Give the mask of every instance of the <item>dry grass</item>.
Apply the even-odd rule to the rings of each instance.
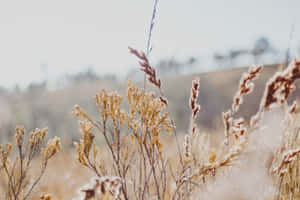
[[[78,102],[82,106],[74,105],[72,114],[79,119],[80,141],[74,142],[74,150],[66,149],[61,151],[60,139],[56,137],[45,142],[48,129],[36,129],[27,135],[23,127],[17,127],[14,144],[8,142],[4,145],[0,145],[0,199],[11,200],[67,200],[166,200],[214,199],[273,200],[300,199],[300,149],[298,104],[295,100],[292,104],[287,100],[296,88],[295,82],[300,78],[300,60],[296,59],[283,71],[276,72],[265,84],[265,90],[262,98],[251,99],[254,106],[258,105],[254,112],[240,110],[245,98],[254,91],[254,80],[262,74],[263,66],[253,66],[243,73],[236,91],[224,88],[222,95],[230,98],[230,102],[216,101],[213,96],[206,100],[229,106],[222,114],[224,128],[217,133],[209,132],[198,124],[197,118],[201,114],[199,99],[200,82],[202,93],[211,94],[211,89],[207,85],[224,87],[223,81],[231,81],[231,77],[224,77],[225,72],[213,75],[214,81],[208,81],[205,75],[192,81],[190,91],[180,94],[175,82],[168,85],[159,78],[156,70],[151,64],[148,56],[151,51],[151,36],[154,25],[157,2],[155,1],[149,34],[146,54],[129,47],[130,53],[138,58],[140,68],[145,76],[144,86],[140,88],[128,80],[126,94],[109,91],[105,86],[99,91],[98,82],[93,87],[96,92],[94,107],[83,99],[91,95],[91,85],[81,85],[81,89],[65,90],[58,92],[46,93],[43,86],[39,86],[27,94],[16,93],[20,100],[13,109],[4,110],[5,117],[25,118],[33,126],[37,126],[52,108],[68,107],[70,103]],[[58,132],[73,131],[69,117],[60,113],[52,116],[53,128]],[[70,92],[70,99],[66,98],[63,105],[55,101],[58,94]],[[33,112],[31,119],[27,118],[26,110],[34,110],[39,107],[43,116]],[[184,121],[182,134],[177,134],[176,122]],[[205,117],[201,124],[212,123],[214,117]],[[173,98],[167,98],[170,90],[169,85],[173,85]],[[204,104],[201,108],[212,116],[213,108],[206,109]],[[179,99],[187,96],[183,105],[183,101],[172,103],[173,99]],[[76,140],[79,136],[69,135],[71,141]],[[146,79],[151,86],[146,89]],[[0,98],[0,103],[6,105]],[[27,100],[27,105],[22,101]]]
[[[2,198],[9,200],[25,200],[29,198],[33,190],[40,180],[44,174],[48,164],[48,162],[60,149],[60,140],[56,137],[48,141],[45,148],[41,148],[48,130],[46,129],[37,129],[29,134],[28,140],[29,141],[25,142],[25,131],[24,127],[16,127],[15,142],[14,146],[17,148],[14,153],[12,150],[13,146],[11,143],[6,143],[6,148],[4,149],[0,144],[0,161],[1,183],[3,194]],[[41,157],[40,162],[40,170],[36,171],[34,175],[30,174],[31,167],[33,159],[38,156],[39,152]],[[12,154],[16,154],[14,159],[14,155]]]
[[[98,177],[106,177],[110,189],[103,189],[99,181],[91,188],[84,190],[86,199],[191,199],[197,197],[206,196],[210,198],[217,198],[209,192],[211,185],[217,184],[217,180],[236,176],[237,169],[244,171],[248,169],[252,173],[262,174],[264,178],[265,188],[270,187],[269,192],[259,198],[263,199],[276,198],[283,199],[297,196],[296,189],[297,184],[298,170],[294,170],[299,151],[295,144],[297,139],[298,129],[295,125],[296,102],[288,109],[284,109],[283,105],[288,108],[287,99],[294,87],[294,83],[298,78],[299,60],[295,59],[285,71],[276,73],[266,85],[266,90],[257,114],[252,117],[248,123],[242,118],[233,116],[238,112],[244,96],[252,91],[254,86],[252,82],[262,70],[262,66],[253,66],[242,76],[238,91],[234,97],[231,109],[223,114],[225,129],[225,136],[224,141],[212,148],[210,141],[204,141],[210,136],[202,133],[196,125],[195,120],[200,107],[197,103],[199,84],[199,80],[195,80],[192,85],[190,103],[191,113],[191,132],[185,135],[182,149],[178,144],[178,140],[172,120],[168,118],[167,108],[168,103],[162,96],[162,83],[156,76],[155,68],[151,67],[145,54],[130,48],[131,52],[144,62],[140,63],[150,82],[159,89],[159,95],[137,88],[129,81],[127,92],[128,111],[121,108],[123,98],[116,93],[108,93],[105,89],[96,95],[96,103],[101,117],[98,122],[90,118],[88,114],[78,106],[74,107],[73,114],[86,120],[80,122],[81,126],[82,140],[76,145],[79,162],[93,171]],[[271,126],[264,119],[264,114],[269,114],[271,105],[281,106],[285,117],[281,120],[283,124],[282,133],[279,141],[268,141],[262,136],[265,131],[264,126]],[[92,132],[93,127],[97,129],[104,137],[111,156],[109,167],[104,166],[105,162],[97,163],[97,155],[99,151],[94,140],[95,136]],[[173,138],[174,143],[172,147],[177,148],[178,155],[169,157],[164,150],[165,146],[161,136],[165,132],[172,133],[168,137]],[[269,143],[271,147],[261,149],[256,140]],[[253,195],[247,195],[246,191],[242,196],[247,199],[253,199]],[[282,183],[292,189],[282,189]],[[237,198],[236,193],[225,191]],[[118,184],[110,183],[118,178]],[[258,165],[250,169],[251,165]]]
[[[149,82],[157,89],[157,93],[137,87],[129,80],[125,98],[117,93],[103,89],[95,95],[95,101],[98,117],[91,115],[78,105],[73,107],[73,115],[79,118],[81,140],[74,143],[76,153],[64,151],[60,153],[60,140],[56,137],[48,141],[44,148],[42,148],[48,129],[32,131],[26,138],[24,128],[17,126],[14,145],[8,143],[4,146],[0,146],[1,199],[12,200],[39,199],[47,200],[58,199],[106,200],[111,199],[137,200],[150,199],[164,200],[208,199],[300,199],[299,157],[300,149],[298,109],[298,102],[288,103],[288,98],[295,89],[295,83],[300,77],[300,60],[296,59],[283,71],[277,72],[266,84],[266,89],[255,114],[248,120],[238,114],[244,98],[254,90],[254,79],[260,75],[263,66],[253,66],[242,75],[231,105],[227,111],[223,113],[224,131],[223,136],[206,132],[197,125],[197,116],[201,114],[199,100],[200,79],[195,79],[192,83],[189,101],[185,102],[190,108],[190,127],[184,134],[178,135],[163,88],[166,87],[158,77],[155,68],[151,66],[146,54],[130,47],[129,51],[140,60],[141,69],[145,74]],[[47,162],[53,158],[52,162]]]

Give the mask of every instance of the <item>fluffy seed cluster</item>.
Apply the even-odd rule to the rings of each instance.
[[[99,178],[97,177],[92,180],[93,183],[89,185],[82,189],[80,191],[84,193],[84,197],[83,200],[89,200],[94,199],[98,200],[103,199],[112,200],[119,199],[120,197],[122,185],[123,182],[121,178],[114,176],[104,176]]]
[[[44,194],[40,196],[40,200],[52,200],[52,198],[53,200],[52,195],[48,194]]]
[[[155,144],[159,147],[161,146],[159,142],[159,133],[163,130],[169,133],[173,131],[173,126],[172,121],[168,118],[168,114],[165,110],[167,105],[161,101],[161,98],[155,98],[154,93],[144,93],[143,89],[139,89],[133,86],[132,82],[128,82],[127,97],[129,104],[129,112],[127,116],[123,121],[126,124],[132,129],[133,133],[136,138],[140,138],[138,133],[140,129],[142,133],[142,143],[145,141],[147,134],[151,133],[151,145]],[[142,127],[147,127],[148,131],[144,128]]]
[[[41,155],[44,160],[47,160],[51,158],[59,151],[60,151],[60,146],[61,146],[60,142],[60,138],[59,138],[55,136],[54,138],[49,140],[47,143],[46,147],[41,149]]]

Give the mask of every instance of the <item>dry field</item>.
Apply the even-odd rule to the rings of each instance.
[[[93,118],[98,116],[97,109],[92,98],[98,92],[105,88],[110,91],[116,91],[122,96],[126,95],[126,81],[117,80],[113,81],[109,80],[94,80],[70,85],[65,88],[53,90],[49,90],[46,86],[41,85],[34,88],[20,91],[13,91],[5,93],[0,93],[0,133],[1,131],[0,140],[5,141],[12,141],[16,125],[24,125],[28,131],[36,128],[49,127],[49,136],[59,136],[65,146],[71,146],[74,141],[79,139],[78,126],[77,122],[71,114],[72,107],[77,104],[83,107]],[[220,71],[175,77],[167,77],[163,78],[163,88],[166,96],[169,102],[169,107],[168,111],[172,114],[172,119],[175,121],[177,132],[184,132],[189,128],[190,114],[190,109],[188,104],[190,93],[191,82],[198,76],[201,80],[201,94],[198,101],[202,106],[201,113],[197,119],[197,123],[202,129],[212,130],[210,129],[218,130],[223,128],[222,116],[221,113],[229,108],[232,102],[232,98],[236,91],[242,73],[246,72],[248,68],[240,68]],[[271,66],[264,66],[259,79],[255,80],[255,89],[252,94],[247,97],[241,107],[238,115],[248,119],[257,111],[261,99],[265,88],[265,84],[268,80],[278,69],[278,64]],[[288,100],[290,103],[300,96],[299,87],[291,95]],[[143,87],[143,84],[138,82],[136,86]],[[149,91],[154,89],[148,84]],[[128,106],[125,103],[124,107]]]
[[[66,146],[63,141],[52,133],[49,137],[48,129],[38,129],[28,132],[22,127],[17,126],[13,142],[1,141],[0,152],[0,199],[11,200],[40,199],[108,200],[109,199],[135,200],[151,199],[155,200],[216,199],[264,199],[300,199],[299,156],[300,151],[298,102],[290,99],[295,91],[297,81],[300,77],[300,59],[295,59],[283,70],[273,73],[274,67],[263,69],[263,66],[251,66],[248,71],[238,72],[223,71],[212,75],[206,74],[196,77],[183,77],[189,80],[193,78],[187,91],[189,98],[184,101],[176,102],[182,96],[176,90],[178,81],[170,79],[165,82],[160,79],[144,53],[131,48],[130,53],[136,56],[147,80],[146,85],[138,86],[129,80],[125,91],[120,94],[103,88],[95,94],[93,115],[85,110],[85,106],[75,104],[72,110],[73,117],[78,119],[79,129],[76,134],[81,138],[75,141],[71,149]],[[223,128],[211,131],[210,127],[219,123],[215,118],[217,109],[223,109],[222,118]],[[224,87],[225,83],[235,83],[235,87]],[[180,122],[185,124],[178,133],[177,126]],[[175,106],[181,109],[179,113],[172,114]],[[167,97],[170,92],[177,94],[173,99]],[[201,91],[206,94],[215,94],[205,99]],[[212,91],[216,88],[223,88],[217,93]],[[62,126],[68,129],[68,125],[61,121]],[[239,82],[234,74],[240,73]],[[82,97],[77,97],[80,104]],[[258,80],[254,86],[254,78]],[[201,117],[203,111],[205,118]]]

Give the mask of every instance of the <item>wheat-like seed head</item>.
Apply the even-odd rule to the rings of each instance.
[[[232,106],[232,112],[235,113],[238,111],[239,107],[243,102],[243,96],[248,94],[252,92],[254,87],[254,85],[252,81],[256,79],[263,68],[263,66],[261,65],[257,66],[253,65],[255,66],[250,67],[248,71],[248,72],[243,74],[239,84],[239,89],[235,95],[234,98]]]
[[[296,101],[293,102],[293,103],[289,108],[288,112],[291,114],[295,114],[296,112],[299,108],[299,107]]]
[[[225,144],[227,144],[228,146],[229,142],[229,138],[231,127],[232,119],[231,115],[231,111],[230,110],[224,113],[222,113],[223,121],[225,129],[224,130],[225,140]]]
[[[190,135],[186,134],[184,138],[184,157],[186,162],[189,162],[191,159],[191,146]]]
[[[157,78],[156,73],[156,71],[154,67],[150,66],[150,65],[149,61],[144,52],[138,52],[137,50],[130,47],[128,47],[131,54],[135,55],[135,56],[141,60],[139,63],[141,67],[140,69],[147,75],[148,79],[148,81],[154,85],[158,88],[161,89],[161,80]]]
[[[300,78],[300,59],[295,58],[293,62],[291,62],[287,68],[282,72],[277,72],[269,81],[266,86],[266,90],[265,91],[264,96],[262,99],[260,107],[261,110],[267,110],[274,104],[282,104],[286,101],[288,97],[295,88],[294,82],[298,79]]]
[[[290,150],[284,153],[282,157],[282,159],[278,166],[273,168],[273,172],[277,173],[282,176],[283,175],[288,172],[285,168],[288,164],[295,160],[297,155],[300,153],[300,148],[295,149],[291,150]]]
[[[199,95],[200,80],[198,79],[197,79],[193,81],[191,91],[190,99],[189,101],[190,107],[192,111],[192,118],[195,119],[197,114],[198,113],[200,109],[200,105],[198,104],[197,103],[197,99]]]

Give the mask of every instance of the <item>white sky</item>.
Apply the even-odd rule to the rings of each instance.
[[[39,67],[44,63],[48,63],[48,75],[52,80],[65,73],[72,73],[84,70],[87,65],[94,65],[94,69],[100,74],[108,72],[121,74],[125,74],[129,68],[136,65],[136,59],[128,53],[127,45],[140,49],[145,50],[148,31],[154,0],[19,0],[0,0],[0,85],[11,86],[17,83],[24,86],[32,81],[38,81],[44,78]],[[300,46],[300,0],[167,0],[159,0],[157,21],[153,35],[153,51],[151,56],[154,61],[166,56],[176,56],[181,57],[196,56],[209,53],[216,50],[222,50],[237,47],[249,47],[255,39],[261,36],[266,36],[270,38],[272,43],[282,50],[286,49],[292,22],[296,23],[292,45],[293,49]]]

